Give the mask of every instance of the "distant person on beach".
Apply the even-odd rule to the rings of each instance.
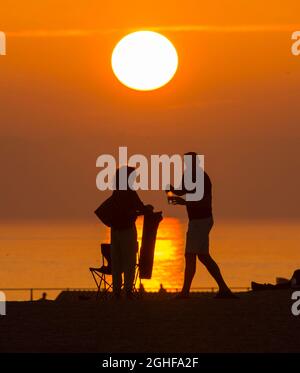
[[[167,293],[167,291],[163,286],[163,284],[160,284],[160,287],[158,292],[161,296],[162,295]]]
[[[204,171],[204,194],[202,199],[198,201],[188,201],[178,196],[182,196],[194,192],[185,188],[184,181],[184,175],[182,179],[181,188],[175,190],[172,184],[166,192],[171,192],[177,196],[171,198],[171,202],[176,205],[185,205],[186,207],[189,220],[188,229],[186,237],[185,256],[185,263],[184,284],[181,292],[176,298],[184,299],[189,297],[190,288],[196,271],[196,259],[198,258],[218,284],[219,290],[216,298],[236,298],[227,285],[224,280],[217,264],[209,254],[209,233],[214,224],[212,210],[212,185],[208,174]],[[191,173],[193,181],[196,183],[197,167],[201,168],[197,154],[192,152],[184,154],[192,157],[192,168]],[[203,168],[200,170],[203,175]]]
[[[47,293],[45,292],[42,293],[42,298],[39,299],[39,301],[46,301],[47,299]]]
[[[300,269],[296,269],[298,270],[295,270],[291,278],[292,279],[289,279],[277,278],[276,284],[264,283],[265,284],[254,282],[253,280],[251,283],[251,287],[253,291],[270,290],[294,289],[299,289],[300,287]]]
[[[119,183],[122,171],[124,173],[124,167],[117,170],[115,181],[116,184],[112,196],[115,207],[111,227],[111,251],[112,267],[113,289],[114,297],[118,299],[121,295],[122,279],[122,272],[124,272],[124,286],[127,299],[132,299],[132,290],[135,276],[136,256],[138,247],[137,238],[137,232],[135,224],[138,215],[142,215],[153,210],[153,207],[149,205],[145,206],[140,199],[136,191],[131,189],[129,183],[129,179],[135,170],[134,168],[126,166],[127,170],[127,190],[120,190]]]

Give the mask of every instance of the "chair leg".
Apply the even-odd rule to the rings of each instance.
[[[93,270],[90,270],[90,272],[91,272],[96,285],[97,289],[96,297],[98,297],[99,287],[99,285]]]
[[[100,277],[100,280],[97,292],[97,297],[96,295],[97,299],[98,299],[100,295],[101,291],[101,287],[103,279],[102,281],[102,277]]]
[[[93,270],[91,270],[92,275],[96,285],[97,288],[96,299],[97,297],[98,299],[102,292],[102,287],[104,287],[104,289],[103,293],[105,294],[107,291],[107,285],[109,285],[106,279],[105,275],[101,275],[96,272]]]
[[[103,284],[104,282],[104,292],[106,292],[106,277],[104,273],[103,280],[104,278]]]

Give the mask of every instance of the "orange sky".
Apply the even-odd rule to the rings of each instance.
[[[291,54],[291,33],[300,28],[300,5],[299,1],[202,1],[74,1],[59,0],[39,1],[3,0],[0,6],[1,15],[0,30],[7,33],[7,56],[0,58],[0,123],[1,127],[0,150],[2,169],[0,192],[0,218],[4,220],[44,218],[89,218],[94,208],[104,197],[95,187],[96,170],[95,163],[97,156],[103,153],[116,153],[118,146],[127,145],[130,153],[156,154],[161,153],[181,153],[192,149],[206,155],[206,167],[214,184],[214,204],[216,215],[222,218],[246,219],[265,218],[299,218],[299,128],[300,58]],[[128,32],[141,29],[154,29],[166,35],[177,48],[180,63],[177,74],[170,84],[154,92],[136,92],[121,85],[113,75],[110,64],[111,53],[118,40]],[[164,194],[150,192],[141,194],[146,201],[152,202],[169,214],[181,214],[184,210],[166,206]]]

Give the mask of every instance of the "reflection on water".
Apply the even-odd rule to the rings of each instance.
[[[20,224],[16,225],[2,224],[0,230],[0,258],[1,262],[0,283],[0,288],[27,287],[54,287],[89,288],[95,286],[87,268],[100,265],[100,242],[107,242],[110,231],[96,222],[91,224],[83,223],[56,223]],[[222,271],[230,286],[249,286],[251,280],[266,282],[274,282],[276,276],[285,277],[290,277],[293,270],[299,267],[299,245],[300,231],[298,222],[284,223],[226,223],[216,222],[211,235],[211,253],[220,265]],[[146,289],[158,289],[161,282],[165,288],[181,288],[184,265],[184,246],[186,222],[173,218],[165,218],[161,224],[158,233],[153,274],[153,279],[143,281]],[[215,286],[214,282],[203,267],[198,263],[197,273],[193,285],[194,287]],[[142,225],[142,221],[138,220],[137,224],[140,240]],[[41,297],[41,293],[37,292],[36,297]]]

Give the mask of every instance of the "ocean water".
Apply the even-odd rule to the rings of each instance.
[[[88,268],[100,266],[100,242],[109,242],[109,230],[97,222],[65,222],[2,224],[0,230],[0,289],[13,288],[91,288],[95,286]],[[275,282],[276,277],[290,277],[295,268],[300,268],[300,254],[299,250],[300,232],[300,222],[229,222],[215,221],[210,238],[210,252],[219,265],[225,279],[231,287],[249,287],[252,279],[258,282]],[[180,289],[183,280],[184,260],[184,246],[187,221],[173,218],[165,218],[161,224],[158,232],[152,280],[143,280],[143,284],[146,290],[158,290],[160,283],[167,289],[173,290]],[[198,262],[196,275],[193,284],[193,288],[217,286],[200,262]],[[16,300],[29,299],[29,292],[11,291],[5,290],[7,299]],[[34,290],[34,299],[40,298],[43,290]],[[59,291],[47,291],[48,298],[54,298]],[[140,239],[142,226],[141,218],[137,224]]]

